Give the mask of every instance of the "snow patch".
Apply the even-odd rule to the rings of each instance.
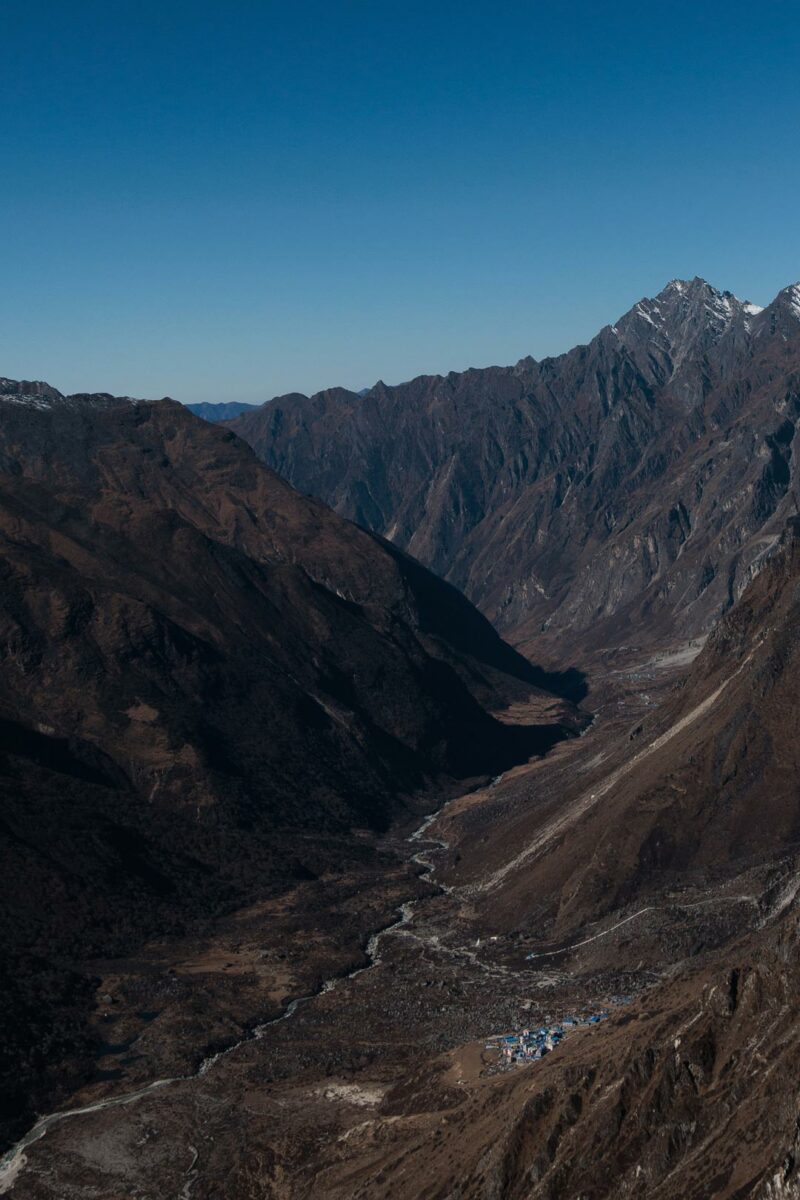
[[[144,401],[128,396],[118,397],[102,394],[90,394],[74,396],[65,396],[55,391],[48,393],[26,393],[18,391],[15,381],[0,379],[0,402],[18,405],[42,411],[59,407],[75,409],[89,407],[98,408],[121,404],[136,405]]]
[[[656,322],[644,306],[645,302],[640,302],[635,305],[634,311],[652,325],[655,326]]]
[[[0,400],[10,403],[43,410],[52,408],[57,401],[53,398],[37,395],[30,395],[8,394],[0,393]]]
[[[791,286],[786,289],[786,293],[790,309],[793,315],[800,319],[800,283]]]

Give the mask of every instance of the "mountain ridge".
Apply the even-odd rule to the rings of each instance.
[[[541,635],[555,662],[561,655],[560,640],[580,641],[602,626],[604,645],[617,645],[633,628],[648,637],[701,636],[741,591],[767,545],[790,513],[800,354],[800,285],[790,285],[762,310],[698,279],[672,282],[653,300],[642,300],[588,343],[557,357],[415,379],[393,388],[379,382],[363,398],[341,389],[278,398],[229,424],[271,466],[305,492],[320,496],[337,511],[402,546],[465,592],[502,631],[524,648]]]

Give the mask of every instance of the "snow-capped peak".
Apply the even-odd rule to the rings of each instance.
[[[786,297],[790,309],[793,315],[800,319],[800,283],[796,283],[786,288],[783,293]]]
[[[719,291],[701,277],[697,276],[690,280],[672,279],[655,298],[644,298],[637,302],[623,320],[627,323],[631,318],[644,322],[655,330],[669,329],[674,332],[690,323],[697,328],[704,326],[718,336],[735,323],[743,321],[745,328],[749,328],[749,319],[763,311],[761,306],[741,300],[730,291]]]

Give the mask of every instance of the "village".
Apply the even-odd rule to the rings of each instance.
[[[610,1016],[609,1009],[602,1009],[587,1016],[567,1015],[559,1022],[535,1028],[525,1028],[517,1033],[495,1035],[487,1039],[486,1050],[499,1052],[499,1059],[495,1065],[495,1070],[506,1070],[516,1066],[540,1060],[556,1048],[569,1032],[582,1026],[595,1026]],[[613,997],[611,1004],[623,1004],[629,1002],[630,997]]]

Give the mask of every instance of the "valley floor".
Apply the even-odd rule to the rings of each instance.
[[[564,1113],[559,1139],[576,1122],[592,1079],[620,1062],[640,1029],[644,1044],[671,1035],[683,1005],[694,1003],[697,946],[712,950],[762,919],[765,881],[758,865],[733,879],[708,877],[587,920],[564,940],[558,920],[538,920],[536,898],[521,901],[512,879],[547,835],[566,838],[585,810],[576,802],[563,803],[565,780],[582,780],[580,794],[601,805],[617,779],[616,760],[636,727],[686,668],[694,647],[679,654],[609,672],[597,696],[598,718],[584,736],[559,744],[550,754],[450,803],[413,834],[386,839],[381,869],[302,884],[293,893],[228,918],[203,937],[148,946],[136,960],[99,964],[97,1020],[108,1031],[96,1081],[63,1107],[84,1111],[40,1128],[41,1136],[8,1155],[0,1173],[0,1192],[22,1200],[159,1199],[202,1200],[411,1198],[557,1196],[559,1191],[533,1190],[546,1177],[553,1111]],[[500,1074],[487,1037],[607,1008],[611,1015],[600,1024],[577,1028],[544,1059]],[[522,1129],[519,1114],[534,1112],[538,1120]],[[559,825],[554,832],[551,807],[557,799]],[[535,1172],[520,1167],[545,1155]],[[787,861],[783,883],[794,877]]]

